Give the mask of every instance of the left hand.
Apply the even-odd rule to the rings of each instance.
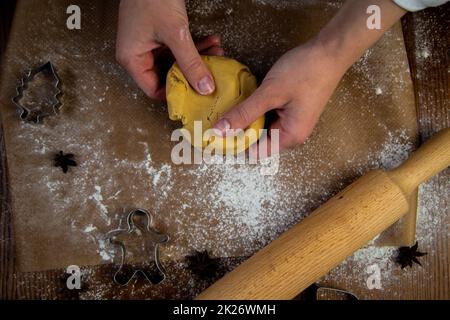
[[[116,46],[116,57],[118,61],[130,74],[141,89],[152,99],[165,100],[166,96],[165,89],[165,76],[175,59],[184,75],[191,85],[199,94],[210,95],[215,89],[214,80],[209,70],[201,59],[200,54],[207,55],[224,55],[219,36],[209,36],[195,43],[190,34],[187,14],[184,0],[122,0],[120,3],[118,28]]]

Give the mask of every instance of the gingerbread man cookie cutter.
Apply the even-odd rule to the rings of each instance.
[[[135,209],[128,213],[126,220],[126,229],[121,228],[110,231],[106,236],[110,243],[119,247],[122,254],[119,267],[113,277],[115,283],[124,286],[130,283],[132,279],[140,273],[152,284],[160,284],[166,277],[166,272],[160,261],[159,250],[159,246],[169,240],[168,236],[156,230],[153,226],[153,216],[146,209]],[[139,267],[127,263],[129,248],[126,241],[132,238],[140,238],[142,244],[138,247],[140,254],[150,254],[150,262],[153,262],[158,274],[155,276],[154,272],[149,271],[148,265],[144,266],[141,262]],[[140,224],[135,220],[140,217]],[[141,222],[143,218],[144,223]]]

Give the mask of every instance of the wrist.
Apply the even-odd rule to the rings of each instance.
[[[405,11],[398,7],[390,0],[348,0],[331,20],[320,32],[316,37],[325,52],[333,58],[338,68],[345,72],[355,62],[359,59],[364,52],[377,42],[388,29],[401,18]],[[369,15],[366,8],[375,3],[380,9],[379,14],[382,16],[379,28],[369,28],[367,23]]]
[[[311,39],[306,45],[310,47],[314,53],[315,60],[320,62],[321,68],[323,72],[326,72],[328,80],[334,79],[335,81],[339,81],[348,69],[353,63],[340,53],[338,48],[340,45],[335,38],[331,37],[329,39],[324,37],[320,34]]]
[[[322,53],[322,54],[329,63],[330,67],[331,67],[338,73],[342,76],[351,66],[356,60],[349,54],[348,49],[344,40],[340,35],[336,34],[325,29],[323,29],[313,40],[314,46],[318,48]]]

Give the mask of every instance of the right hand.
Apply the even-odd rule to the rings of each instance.
[[[259,87],[246,99],[224,114],[220,120],[213,127],[219,131],[221,136],[226,136],[230,134],[236,134],[234,130],[247,128],[255,121],[269,111],[273,111],[276,116],[270,126],[268,139],[258,150],[266,150],[268,154],[259,154],[258,157],[264,157],[305,142],[315,127],[329,99],[346,70],[336,63],[334,55],[329,53],[319,38],[313,38],[308,42],[288,51],[274,64]],[[279,140],[271,142],[273,129],[278,130]],[[277,150],[271,150],[272,143],[278,144]],[[256,149],[256,144],[251,147]]]
[[[205,95],[211,94],[215,89],[215,83],[212,75],[201,59],[199,54],[210,55],[224,55],[223,50],[220,46],[220,40],[218,36],[209,36],[194,44],[189,29],[186,8],[184,0],[121,0],[119,14],[119,19],[116,49],[116,57],[118,61],[131,75],[138,85],[149,97],[160,100],[165,100],[164,70],[164,64],[172,63],[175,59],[186,78],[194,89],[200,94]]]

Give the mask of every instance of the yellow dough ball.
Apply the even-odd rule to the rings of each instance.
[[[214,148],[217,152],[222,148],[224,154],[235,153],[243,151],[258,140],[265,121],[263,116],[250,125],[244,132],[232,138],[204,137],[203,133],[210,128],[230,109],[251,95],[257,87],[257,81],[248,68],[235,60],[223,57],[202,56],[203,60],[213,75],[215,82],[215,90],[211,95],[205,96],[198,94],[190,85],[182,73],[177,64],[173,65],[167,74],[166,91],[169,116],[171,120],[181,120],[184,128],[190,133],[190,137],[185,136],[195,148]],[[202,139],[195,143],[194,134],[194,121],[202,121]]]

